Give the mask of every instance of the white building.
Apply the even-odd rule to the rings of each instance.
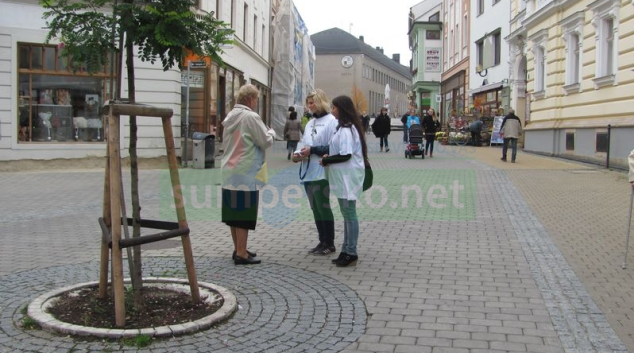
[[[106,156],[106,146],[104,142],[103,119],[97,108],[111,98],[109,69],[105,68],[102,73],[90,75],[80,70],[74,74],[63,60],[58,60],[61,48],[56,42],[44,44],[47,32],[42,9],[37,0],[0,0],[0,11],[6,14],[0,25],[0,161],[30,159],[61,159]],[[258,111],[267,122],[270,118],[270,26],[271,0],[200,0],[194,3],[199,11],[214,11],[220,19],[230,24],[235,31],[235,43],[221,56],[227,65],[221,68],[208,58],[186,58],[186,60],[206,61],[206,67],[192,68],[192,78],[190,86],[190,131],[213,132],[235,102],[235,95],[239,87],[247,82],[257,85],[263,94]],[[177,68],[164,72],[160,66],[136,60],[136,102],[175,110],[172,122],[177,147],[181,145],[183,108],[186,106],[182,74]],[[138,117],[138,154],[140,158],[166,155],[160,119]],[[123,156],[127,156],[128,119],[122,118],[122,131],[121,150]],[[121,97],[127,97],[125,70]]]
[[[509,83],[509,46],[504,38],[509,35],[510,10],[509,5],[506,1],[496,0],[471,0],[471,9],[472,13],[470,26],[471,41],[469,45],[471,46],[470,67],[469,91],[471,112],[478,111],[483,117],[490,117],[500,114],[500,107],[508,111],[510,90]]]

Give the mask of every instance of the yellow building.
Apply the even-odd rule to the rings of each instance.
[[[511,33],[506,39],[510,46],[511,80],[511,106],[526,123],[524,150],[594,162],[625,165],[627,156],[634,146],[634,42],[634,2],[630,0],[511,0]]]

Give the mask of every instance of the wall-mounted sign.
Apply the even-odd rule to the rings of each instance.
[[[204,72],[202,71],[191,71],[188,79],[187,71],[182,71],[181,74],[181,86],[183,87],[187,86],[188,82],[191,88],[203,88],[204,86]]]
[[[192,61],[190,62],[189,63],[190,67],[193,68],[202,67],[206,67],[207,65],[208,64],[204,61]]]
[[[441,48],[425,48],[425,72],[440,72],[441,52]]]

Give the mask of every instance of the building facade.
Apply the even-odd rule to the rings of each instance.
[[[411,108],[415,109],[421,114],[432,108],[439,113],[442,97],[440,89],[440,85],[442,70],[443,45],[442,40],[442,24],[439,19],[442,9],[442,0],[425,0],[410,8],[409,41],[412,52],[412,62],[411,66],[412,76],[412,87]]]
[[[454,113],[458,115],[469,114],[468,104],[469,100],[468,95],[470,75],[469,77],[470,64],[469,60],[470,50],[470,0],[443,0],[442,5],[443,37],[443,72],[441,78],[441,86],[442,98],[440,118],[442,123]]]
[[[316,54],[315,75],[315,87],[324,90],[330,99],[340,95],[347,95],[352,97],[361,112],[365,110],[369,114],[378,114],[382,106],[388,106],[390,115],[394,117],[404,114],[408,107],[408,98],[407,94],[410,88],[412,76],[408,67],[399,63],[400,55],[396,54],[391,59],[384,55],[381,48],[373,48],[364,42],[363,37],[358,38],[338,28],[333,28],[312,35],[311,39],[315,47]],[[386,92],[389,93],[389,100],[386,100]]]
[[[273,64],[272,85],[272,122],[269,126],[275,129],[279,136],[283,136],[283,131],[287,118],[288,107],[293,106],[301,118],[306,97],[314,88],[315,49],[309,36],[307,27],[296,8],[291,0],[277,0],[274,5],[273,10],[272,33],[273,47],[271,58]]]
[[[484,0],[471,0],[470,46],[469,97],[469,112],[484,117],[491,117],[502,114],[504,110],[508,110],[510,101],[509,70],[509,47],[504,38],[509,35],[510,10],[509,3],[499,0],[488,1]]]
[[[525,150],[600,163],[606,163],[626,165],[626,159],[632,147],[632,137],[634,133],[634,118],[631,113],[634,99],[630,93],[634,83],[634,57],[630,55],[634,48],[634,3],[615,0],[529,0],[512,2],[512,18],[523,18],[516,22],[508,41],[513,45],[511,61],[514,65],[511,72],[519,75],[516,79],[521,80],[521,72],[525,64],[527,75],[527,90],[530,95],[530,108],[527,121],[525,139]]]
[[[0,0],[0,9],[13,15],[5,18],[0,26],[0,151],[0,160],[41,159],[104,157],[106,153],[104,119],[98,108],[114,96],[110,85],[111,75],[109,66],[101,72],[91,76],[80,68],[76,73],[69,69],[73,64],[59,58],[63,46],[56,42],[44,44],[47,32],[42,8],[37,0]],[[269,41],[271,0],[200,0],[193,3],[197,11],[214,11],[218,18],[230,24],[235,31],[234,44],[221,55],[226,65],[221,68],[208,58],[185,58],[185,63],[192,61],[204,64],[190,67],[191,73],[188,81],[185,71],[174,69],[164,72],[160,66],[135,59],[136,77],[136,102],[174,110],[172,122],[177,148],[181,147],[187,106],[185,97],[189,97],[189,132],[220,132],[220,122],[235,102],[235,95],[240,85],[248,81],[260,87],[262,95],[259,107],[262,117],[270,120],[270,88]],[[138,155],[142,158],[166,155],[161,123],[155,119],[138,117]],[[122,155],[127,157],[128,119],[122,118],[122,131],[126,132],[121,140]],[[127,97],[125,69],[121,97]],[[189,95],[186,87],[189,81]]]

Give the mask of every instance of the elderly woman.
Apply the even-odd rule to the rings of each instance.
[[[272,146],[275,136],[275,132],[264,124],[261,118],[254,110],[258,104],[259,92],[255,85],[247,84],[239,88],[237,103],[222,123],[223,127],[223,145],[224,153],[221,166],[222,174],[222,221],[229,226],[234,244],[233,260],[236,265],[258,264],[262,261],[257,259],[255,253],[247,251],[248,231],[256,229],[259,199],[259,189],[267,183],[267,168],[265,160],[265,150]]]

